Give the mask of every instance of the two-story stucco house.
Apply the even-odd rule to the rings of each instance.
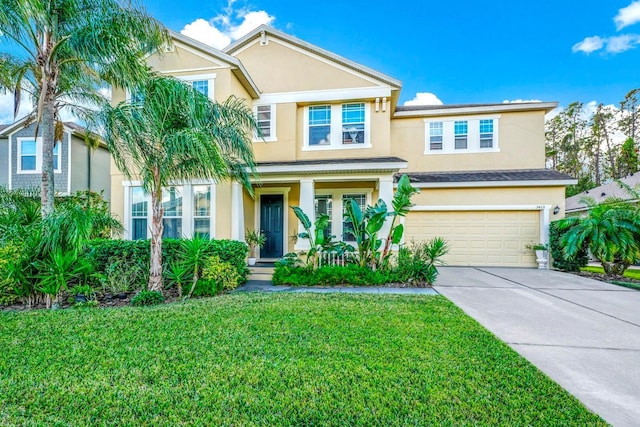
[[[65,122],[62,140],[55,145],[53,156],[54,164],[54,187],[57,194],[66,195],[79,191],[87,190],[102,192],[104,199],[109,200],[110,194],[110,155],[104,144],[95,149],[90,148],[85,141],[86,129],[72,122]],[[41,186],[42,162],[42,136],[36,136],[36,123],[29,123],[25,117],[10,125],[0,125],[0,185],[8,189],[23,189]]]
[[[544,138],[544,115],[557,105],[545,102],[535,103],[405,107],[397,105],[402,82],[264,25],[220,51],[178,34],[173,34],[175,44],[160,55],[149,57],[149,64],[158,71],[186,80],[215,100],[222,101],[231,95],[243,98],[254,110],[264,138],[253,142],[261,180],[254,183],[254,199],[236,183],[180,182],[165,191],[165,237],[180,237],[203,231],[216,238],[243,239],[245,229],[261,229],[267,236],[267,243],[258,256],[263,259],[275,259],[290,251],[304,249],[304,241],[295,239],[300,227],[290,206],[299,206],[311,216],[326,212],[331,218],[331,233],[347,241],[342,214],[345,200],[352,198],[363,206],[380,198],[390,203],[398,177],[405,172],[422,192],[413,199],[416,205],[405,219],[405,242],[424,240],[439,235],[449,240],[452,249],[446,260],[451,265],[535,266],[535,256],[525,245],[547,240],[547,223],[564,215],[564,186],[575,182],[568,176],[545,169]],[[112,205],[114,212],[125,219],[126,238],[147,238],[150,219],[149,201],[137,181],[127,181],[112,163]],[[127,99],[125,93],[114,91],[113,103]]]

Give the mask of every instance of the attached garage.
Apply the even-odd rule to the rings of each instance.
[[[534,252],[525,246],[540,241],[541,210],[463,210],[435,211],[412,211],[405,217],[405,238],[406,242],[429,240],[436,236],[445,238],[450,243],[450,252],[445,258],[447,265],[462,266],[491,266],[532,267],[536,266]]]

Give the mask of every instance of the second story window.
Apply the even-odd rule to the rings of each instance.
[[[328,145],[331,143],[331,106],[327,105],[321,106],[313,106],[309,107],[309,146]]]
[[[277,141],[276,132],[276,106],[274,103],[269,105],[260,105],[254,106],[254,112],[257,124],[260,131],[260,136],[256,133],[254,136],[254,141]]]
[[[500,115],[493,115],[489,116],[466,116],[446,118],[437,117],[424,119],[425,154],[437,155],[442,154],[452,154],[487,153],[500,151],[499,146],[499,129]]]
[[[355,104],[346,104],[342,105],[342,144],[363,144],[365,139],[365,107],[364,103],[357,103]]]
[[[468,130],[468,121],[456,121],[454,124],[455,149],[467,149],[468,145],[467,146]]]
[[[365,102],[323,105],[315,105],[304,108],[304,141],[302,150],[335,149],[358,149],[371,147],[370,136],[370,106]]]
[[[429,125],[429,150],[443,150],[443,122],[430,122]]]
[[[486,120],[480,120],[480,148],[493,148],[493,119],[488,119]]]
[[[207,97],[209,96],[209,84],[208,80],[195,80],[197,81],[192,81],[192,84],[193,88]]]

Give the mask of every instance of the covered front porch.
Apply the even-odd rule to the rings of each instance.
[[[304,230],[290,207],[299,206],[313,222],[318,214],[327,214],[330,218],[330,232],[337,240],[349,241],[349,236],[342,218],[344,203],[349,199],[354,199],[362,208],[382,198],[389,206],[393,197],[393,175],[406,167],[406,161],[396,158],[376,158],[374,159],[274,162],[258,164],[260,179],[253,183],[253,197],[238,184],[233,184],[231,206],[232,215],[231,222],[232,229],[231,238],[244,241],[245,230],[260,230],[266,235],[266,242],[256,255],[259,261],[271,261],[279,259],[288,252],[303,251],[309,248],[308,241],[298,238],[298,234]]]

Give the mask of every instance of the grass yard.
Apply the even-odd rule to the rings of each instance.
[[[627,269],[624,273],[624,277],[635,280],[640,281],[640,270],[636,269]],[[617,285],[639,290],[640,290],[640,283],[627,282],[619,281],[612,280],[611,282]],[[593,266],[582,267],[580,271],[586,271],[586,272],[602,274],[604,275],[604,271],[603,267]]]
[[[443,297],[293,294],[240,294],[149,308],[100,309],[0,313],[0,425],[146,425],[150,426],[201,425],[336,425],[496,425],[579,426],[606,425],[579,402]]]

